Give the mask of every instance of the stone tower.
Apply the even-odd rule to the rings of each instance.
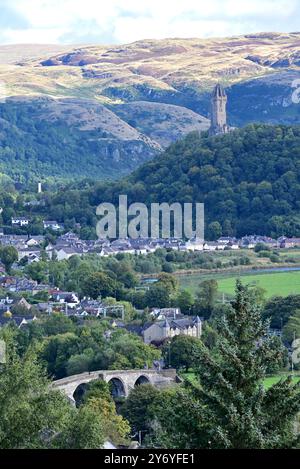
[[[211,100],[211,120],[210,135],[216,135],[228,133],[230,130],[227,124],[226,106],[227,102],[227,96],[225,91],[223,87],[219,84],[217,84],[214,89]]]

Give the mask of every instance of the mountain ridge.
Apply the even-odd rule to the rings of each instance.
[[[79,125],[77,115],[94,114],[98,105],[99,138],[102,150],[96,155],[91,151],[90,161],[108,161],[106,155],[110,153],[111,140],[104,141],[103,134],[111,133],[119,147],[121,167],[120,174],[127,172],[165,149],[172,143],[193,130],[205,131],[209,128],[210,94],[215,83],[220,82],[225,86],[228,96],[228,121],[231,126],[237,127],[256,122],[293,125],[300,123],[300,106],[292,100],[293,89],[292,84],[300,75],[300,33],[258,33],[227,38],[143,40],[123,45],[88,45],[74,46],[32,45],[21,50],[15,46],[0,46],[0,83],[4,84],[7,97],[21,101],[24,97],[35,104],[40,97],[52,99],[57,108],[52,114],[60,114],[61,108],[66,105],[66,100],[77,100],[77,104],[71,106],[65,124],[69,123],[70,129]],[[143,148],[135,158],[124,149],[125,139],[134,148],[136,140],[144,143]],[[91,171],[97,177],[104,177],[104,173]],[[0,151],[0,163],[5,164]],[[32,107],[33,121],[36,113]],[[41,169],[39,177],[44,177]],[[114,172],[119,172],[116,166]]]

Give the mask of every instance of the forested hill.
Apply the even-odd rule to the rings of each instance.
[[[44,203],[31,208],[32,215],[64,222],[68,230],[77,222],[81,224],[83,237],[95,237],[95,226],[97,222],[96,207],[100,202],[113,202],[117,207],[119,194],[128,194],[128,203],[137,202],[204,202],[206,218],[206,237],[212,239],[222,235],[265,234],[278,237],[282,235],[293,236],[300,236],[300,126],[293,127],[260,125],[256,124],[245,127],[223,136],[209,137],[207,132],[200,134],[196,132],[190,134],[184,139],[170,146],[164,153],[145,163],[131,175],[114,182],[77,181],[53,192],[44,186],[45,192],[38,196]],[[27,214],[26,207],[21,207],[15,203],[14,209],[17,214]],[[8,221],[12,215],[9,211],[6,217]]]
[[[115,179],[129,173],[140,164],[157,154],[162,149],[159,145],[124,122],[113,113],[103,106],[87,100],[66,99],[58,100],[43,97],[34,99],[9,99],[4,103],[0,104],[0,173],[4,173],[16,182],[29,182],[48,179],[59,180],[71,180],[75,178],[89,177],[99,179]]]
[[[206,225],[215,221],[220,223],[223,235],[255,233],[278,235],[300,235],[300,127],[257,125],[251,125],[223,136],[210,137],[205,133],[192,133],[183,140],[171,145],[165,153],[144,164],[128,178],[117,184],[106,188],[102,185],[90,195],[94,204],[103,200],[113,200],[117,203],[117,193],[128,194],[130,201],[189,202],[205,202]],[[219,230],[218,226],[213,226],[211,230]]]

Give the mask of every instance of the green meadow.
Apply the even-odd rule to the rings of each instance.
[[[291,373],[284,372],[273,376],[269,376],[264,379],[263,384],[264,388],[267,389],[271,388],[274,384],[276,384],[281,380],[287,378]],[[181,377],[195,384],[197,383],[197,379],[195,373],[191,372],[186,372],[188,373],[181,373]],[[300,380],[300,376],[297,374],[293,376],[293,383],[295,384],[299,382]]]
[[[287,378],[287,374],[284,375],[280,374],[279,375],[271,376],[266,378],[263,383],[265,388],[268,389],[279,382],[280,380],[285,378],[286,376]],[[299,382],[300,380],[300,376],[296,375],[294,376],[293,377],[293,383],[295,384]]]
[[[244,284],[256,285],[265,289],[267,298],[274,296],[287,296],[291,294],[300,294],[300,271],[290,271],[288,272],[284,272],[244,274],[229,274],[225,275],[219,274],[193,274],[185,276],[180,276],[179,280],[181,288],[186,289],[194,293],[196,292],[200,283],[204,280],[215,278],[218,282],[220,294],[234,295],[236,279],[240,278]]]

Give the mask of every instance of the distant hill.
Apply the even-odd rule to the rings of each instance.
[[[200,131],[208,129],[209,124],[208,120],[190,110],[171,105],[142,102],[121,106],[118,113],[93,100],[73,98],[55,99],[48,97],[18,97],[9,99],[0,106],[0,170],[16,180],[31,180],[48,178],[69,179],[82,177],[115,179],[131,171],[147,160],[152,158],[177,139],[196,129]],[[135,121],[130,117],[135,115]]]
[[[56,179],[67,179],[88,177],[99,179],[114,179],[132,170],[146,160],[152,157],[162,150],[160,145],[130,126],[107,108],[90,100],[67,99],[57,100],[43,97],[34,99],[22,98],[12,98],[0,107],[0,172],[5,173],[16,181],[23,182],[47,178]]]
[[[22,46],[18,45],[0,46],[0,84],[5,86],[6,94],[10,97],[5,104],[0,101],[0,148],[0,171],[21,179],[29,176],[41,178],[50,176],[68,178],[87,176],[97,178],[120,177],[161,152],[171,143],[183,137],[192,130],[207,130],[211,89],[219,81],[225,86],[228,96],[228,119],[232,126],[240,127],[253,122],[294,125],[300,123],[300,105],[292,102],[292,81],[299,78],[300,62],[300,33],[260,33],[226,38],[145,40],[118,46],[92,45],[81,46],[31,45]],[[21,136],[30,143],[30,160],[26,170],[22,165],[22,149],[19,155],[17,145],[21,147]],[[47,101],[51,116],[46,127],[45,113],[40,124],[41,97]],[[49,160],[49,140],[54,159],[53,168]],[[36,137],[36,124],[43,126],[43,133]],[[9,155],[15,155],[16,164],[9,160]],[[19,122],[12,116],[17,113]],[[28,123],[32,118],[32,130]],[[16,141],[12,138],[16,129]]]
[[[283,123],[299,122],[299,113],[291,100],[292,91],[291,86],[293,79],[298,78],[300,66],[300,33],[260,33],[226,38],[198,39],[183,39],[143,40],[119,46],[92,45],[82,46],[56,46],[50,45],[0,46],[0,79],[7,84],[9,95],[26,96],[46,95],[61,98],[69,97],[94,99],[103,104],[112,106],[139,101],[144,101],[177,105],[187,108],[207,117],[209,110],[209,94],[215,83],[220,82],[226,87],[229,95],[229,115],[232,125],[244,125],[253,120],[270,122],[276,119]],[[248,103],[246,114],[244,105],[238,106],[241,100]]]

